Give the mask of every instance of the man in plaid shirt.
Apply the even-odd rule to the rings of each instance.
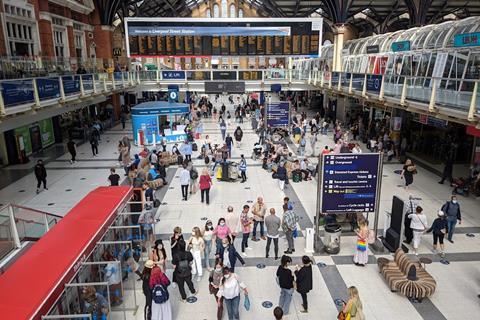
[[[284,203],[283,208],[284,212],[282,222],[282,228],[286,235],[287,240],[288,244],[288,249],[283,253],[287,254],[291,254],[295,251],[294,246],[294,244],[293,233],[296,228],[296,224],[299,220],[295,213],[293,212],[293,208],[290,204],[286,203]]]

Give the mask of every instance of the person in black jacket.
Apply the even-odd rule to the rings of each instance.
[[[440,242],[441,253],[440,254],[442,258],[445,256],[444,249],[444,237],[445,235],[448,231],[448,227],[447,220],[446,220],[444,212],[440,210],[438,213],[438,217],[433,221],[432,226],[425,232],[429,233],[432,232],[433,236],[433,247],[435,254],[437,251],[437,242]]]
[[[222,240],[222,244],[223,245],[218,248],[217,247],[216,257],[221,259],[224,266],[229,268],[230,272],[234,273],[235,267],[235,266],[237,259],[241,262],[244,267],[245,263],[245,262],[238,252],[236,250],[233,244],[230,243],[230,237],[226,237],[226,238]],[[229,252],[225,255],[225,251]]]
[[[34,169],[34,173],[37,180],[37,186],[36,193],[38,194],[40,191],[40,187],[42,183],[45,190],[49,190],[48,189],[46,186],[46,179],[47,175],[45,167],[42,160],[38,160],[36,165]]]
[[[303,256],[302,261],[303,265],[295,271],[296,280],[297,286],[297,292],[301,294],[302,300],[302,304],[303,308],[300,312],[304,313],[308,313],[308,308],[307,293],[311,290],[313,286],[312,269],[312,262],[308,256]]]
[[[146,320],[150,320],[151,318],[151,311],[152,295],[152,291],[150,288],[150,283],[149,285],[150,279],[151,271],[154,266],[154,262],[151,260],[147,260],[144,265],[144,269],[143,270],[141,280],[142,278],[142,287],[143,293],[145,296],[146,304],[145,302],[144,313],[144,319]]]
[[[199,292],[195,290],[192,280],[191,265],[193,257],[190,251],[185,251],[186,246],[184,241],[182,241],[177,243],[178,251],[173,255],[172,264],[174,267],[174,279],[178,285],[179,291],[182,299],[182,303],[186,301],[186,294],[184,286],[185,282],[186,283],[191,293],[195,295]]]
[[[287,267],[292,261],[291,257],[287,256],[288,255],[283,255],[281,259],[281,264],[278,268],[276,274],[281,291],[278,304],[283,310],[285,315],[288,314],[292,298],[293,293],[294,277],[291,270]]]

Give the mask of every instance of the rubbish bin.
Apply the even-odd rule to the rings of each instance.
[[[340,242],[341,232],[342,230],[340,224],[339,224],[333,223],[335,224],[329,224],[325,225],[325,240],[324,238],[325,251],[330,254],[338,254],[340,250]]]

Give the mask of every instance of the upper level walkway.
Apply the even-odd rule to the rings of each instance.
[[[328,90],[340,94],[357,97],[364,101],[390,108],[402,108],[416,113],[432,115],[445,120],[478,126],[480,115],[480,100],[479,79],[456,79],[436,77],[414,77],[395,75],[385,75],[362,73],[349,73],[298,69],[223,70],[166,70],[123,72],[54,76],[1,81],[0,110],[0,119],[14,115],[34,112],[54,106],[61,108],[79,103],[95,103],[94,98],[101,96],[108,96],[115,92],[167,91],[169,85],[176,85],[180,91],[215,93],[272,91],[272,85],[281,85],[281,90],[286,91]],[[208,86],[207,82],[215,82],[232,85]],[[452,82],[455,86],[439,85]]]

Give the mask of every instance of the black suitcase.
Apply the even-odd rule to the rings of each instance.
[[[178,155],[177,159],[177,163],[178,165],[182,165],[183,163],[183,157],[182,155]]]

